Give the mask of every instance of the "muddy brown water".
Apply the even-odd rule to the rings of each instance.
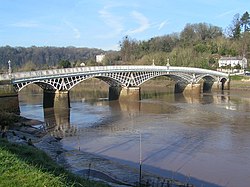
[[[168,91],[158,89],[142,90],[142,101],[127,103],[107,100],[107,92],[94,90],[71,92],[71,108],[57,110],[51,109],[43,110],[42,103],[42,92],[35,93],[27,89],[20,92],[19,97],[21,116],[47,122],[47,127],[54,136],[63,138],[61,142],[66,150],[81,150],[99,155],[133,167],[138,168],[140,150],[139,146],[141,133],[141,154],[143,170],[148,171],[161,176],[189,182],[198,186],[249,186],[250,182],[250,93],[245,91],[230,91],[207,93],[194,97],[185,97],[181,95],[176,95]]]

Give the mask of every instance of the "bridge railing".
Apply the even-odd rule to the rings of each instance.
[[[22,79],[47,77],[60,76],[66,76],[70,74],[74,74],[74,75],[86,73],[91,73],[110,72],[120,72],[133,71],[137,72],[142,71],[154,71],[175,72],[184,73],[205,74],[211,74],[216,76],[227,77],[228,77],[228,74],[220,72],[209,70],[197,68],[187,67],[165,66],[152,66],[154,65],[148,66],[141,65],[139,66],[131,66],[125,65],[123,66],[100,66],[80,67],[72,68],[56,69],[44,70],[25,72],[19,72],[8,74],[1,74],[0,76],[0,80],[6,80],[15,79],[13,80]]]
[[[151,67],[153,66],[91,66],[89,67],[81,67],[71,68],[57,69],[43,70],[24,72],[17,72],[10,74],[1,74],[0,76],[0,80],[18,79],[22,78],[43,77],[54,75],[63,75],[70,74],[85,73],[102,72],[106,72],[123,71],[130,71],[132,70],[137,71],[139,70],[140,71],[152,69],[161,69],[161,66],[154,66],[154,68]]]

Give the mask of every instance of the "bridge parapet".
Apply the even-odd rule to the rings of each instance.
[[[107,72],[111,73],[116,72],[156,72],[154,71],[163,72],[175,73],[198,74],[207,74],[215,76],[224,77],[228,77],[228,74],[220,72],[209,70],[198,68],[187,67],[165,66],[146,66],[140,65],[142,66],[103,66],[81,67],[72,68],[56,69],[44,70],[25,72],[18,72],[10,74],[0,74],[0,80],[21,79],[39,77],[44,77],[63,76],[74,75],[92,73],[100,73]]]

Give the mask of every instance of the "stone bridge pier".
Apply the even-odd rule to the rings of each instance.
[[[124,87],[116,86],[112,86],[110,87],[109,88],[109,100],[113,100],[128,101],[139,101],[141,99],[140,88],[141,87]]]
[[[197,83],[193,84],[195,83],[190,83],[189,85],[188,83],[183,91],[183,94],[186,95],[198,95],[200,94],[202,89],[200,88],[202,87],[201,84]]]
[[[197,83],[193,83],[177,82],[175,85],[175,93],[182,93],[186,95],[196,95],[201,93],[204,91],[214,91],[225,90],[229,90],[230,88],[230,81],[228,80],[224,80],[226,81],[221,81],[210,83],[206,83],[203,81]]]
[[[199,83],[190,83],[188,84],[184,82],[177,82],[175,85],[175,87],[174,92],[177,93],[189,94],[194,95],[200,94],[201,92],[202,85]]]
[[[212,90],[230,90],[230,80],[225,80],[223,81],[219,82],[221,81],[214,82],[212,86]]]
[[[44,90],[43,93],[43,107],[46,108],[70,108],[70,104],[69,91],[61,90]]]
[[[43,92],[43,107],[46,108],[70,108],[70,100],[69,91],[65,90],[48,90],[44,89]],[[126,87],[116,86],[113,86],[109,87],[109,99],[110,101],[114,100],[127,101],[139,101],[141,98],[140,91],[140,87]]]
[[[10,81],[0,81],[0,103],[1,109],[0,107],[0,112],[3,111],[12,112],[16,114],[20,114],[19,102],[18,95],[17,91],[15,90],[13,85],[12,85]]]

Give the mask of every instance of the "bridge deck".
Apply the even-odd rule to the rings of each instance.
[[[13,79],[11,80],[14,80],[32,78],[44,78],[61,77],[65,77],[71,75],[76,75],[87,74],[109,72],[111,73],[118,72],[170,72],[168,73],[175,72],[191,74],[204,74],[222,77],[228,78],[229,76],[228,74],[211,70],[189,67],[164,66],[143,66],[145,65],[137,66],[129,66],[125,65],[127,66],[102,66],[80,67],[72,68],[56,69],[44,70],[25,72],[17,72],[10,74],[1,74],[0,77],[0,81]]]

